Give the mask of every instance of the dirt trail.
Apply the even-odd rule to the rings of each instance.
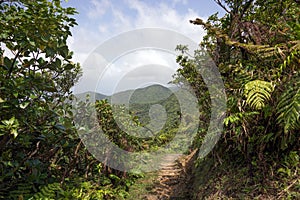
[[[179,157],[175,162],[174,159],[178,157],[178,154],[169,155],[165,158],[163,163],[161,165],[161,169],[158,174],[158,177],[155,183],[155,185],[150,194],[145,196],[145,200],[164,200],[171,199],[176,200],[174,199],[186,200],[191,199],[191,186],[192,178],[191,167],[196,154],[197,150],[194,150],[191,154],[184,156]]]

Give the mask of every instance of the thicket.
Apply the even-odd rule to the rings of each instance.
[[[188,84],[194,88],[201,110],[199,133],[194,142],[195,148],[200,146],[207,131],[210,113],[210,95],[202,78],[198,73],[199,62],[206,51],[216,64],[224,81],[227,98],[227,107],[223,133],[216,147],[207,158],[198,161],[199,170],[204,170],[205,166],[210,166],[212,171],[217,168],[233,167],[241,169],[237,174],[244,177],[232,177],[243,185],[232,190],[227,188],[225,197],[258,197],[263,193],[275,198],[298,198],[300,187],[299,178],[300,126],[300,27],[299,23],[300,9],[299,2],[294,0],[215,0],[227,13],[219,18],[217,14],[210,16],[207,21],[196,19],[190,22],[196,25],[200,25],[208,32],[201,44],[202,51],[196,51],[194,56],[186,54],[186,47],[178,46],[181,53],[176,60],[182,67],[176,72],[174,83],[184,85],[183,80],[188,80]],[[86,103],[79,103],[75,114],[70,103],[74,97],[69,90],[80,77],[80,65],[72,62],[72,53],[68,48],[66,41],[71,34],[70,28],[77,24],[71,16],[77,13],[74,8],[62,8],[59,0],[48,1],[44,0],[5,0],[0,2],[0,45],[0,198],[5,199],[101,199],[126,198],[129,187],[138,176],[114,170],[96,160],[85,148],[78,135],[78,127],[74,126],[74,115],[83,119],[87,113],[80,113],[80,108],[86,108]],[[133,122],[132,131],[138,126],[144,127],[150,120],[147,114],[151,105],[133,105],[129,110],[122,106],[110,106],[106,100],[88,104],[96,110],[99,124],[110,139],[124,149],[130,151],[150,150],[168,143],[177,134],[180,117],[178,103],[174,95],[159,103],[163,105],[170,114],[162,131],[155,137],[143,140],[130,136],[117,125],[112,116],[112,109],[119,109],[118,117],[130,126]],[[235,192],[242,192],[244,196],[238,196]],[[217,178],[215,183],[224,181]],[[232,184],[232,179],[227,181]]]
[[[235,177],[235,179],[241,181],[243,185],[232,190],[229,181],[227,186],[223,185],[225,192],[225,197],[245,198],[248,194],[258,198],[262,194],[270,193],[270,198],[299,198],[300,184],[299,180],[300,124],[300,28],[299,22],[300,10],[299,1],[287,0],[276,1],[270,0],[265,1],[242,0],[215,0],[227,13],[221,17],[216,14],[209,17],[207,21],[196,19],[189,21],[193,24],[201,26],[208,32],[199,46],[209,53],[216,64],[224,81],[227,98],[227,110],[224,122],[224,130],[218,145],[206,160],[213,158],[215,165],[209,165],[212,169],[221,168],[229,165],[240,170],[244,170],[243,177]],[[176,75],[178,82],[184,77],[195,90],[202,94],[200,96],[210,106],[209,93],[205,92],[205,85],[202,78],[196,74],[200,67],[198,61],[201,56],[197,51],[193,56],[186,54],[186,47],[180,46],[181,54],[176,60],[181,66]],[[204,129],[194,145],[198,148],[206,132]],[[205,169],[205,160],[197,163],[203,167],[197,170]],[[209,106],[204,115],[209,116]],[[217,187],[216,183],[207,187]],[[222,173],[217,181],[221,182]],[[246,196],[236,196],[240,193]]]
[[[81,75],[80,64],[72,62],[72,54],[67,45],[67,39],[71,34],[70,29],[77,24],[72,15],[76,14],[76,9],[68,7],[63,9],[60,0],[49,1],[45,0],[5,0],[0,2],[0,120],[0,199],[101,199],[124,198],[127,194],[128,188],[138,176],[131,174],[126,175],[109,173],[105,165],[96,160],[85,148],[77,133],[77,128],[74,124],[74,110],[71,103],[74,98],[70,89]],[[83,105],[77,104],[77,108]]]

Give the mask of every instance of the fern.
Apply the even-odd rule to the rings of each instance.
[[[300,128],[300,82],[299,80],[294,83],[293,83],[284,91],[279,100],[279,102],[277,106],[277,115],[278,113],[277,122],[281,125],[283,125],[285,133],[291,130],[295,129]]]
[[[33,185],[26,183],[21,183],[17,185],[17,189],[15,190],[10,191],[9,194],[8,198],[11,199],[28,199],[30,197],[33,187]],[[1,198],[1,194],[0,196]]]
[[[272,93],[274,89],[273,83],[260,80],[253,80],[255,81],[251,81],[246,84],[245,85],[245,91],[246,103],[251,107],[257,110],[258,110],[264,107],[265,106],[265,102],[270,99]]]
[[[40,192],[36,193],[30,200],[43,200],[47,199],[48,200],[57,199],[58,197],[59,196],[64,193],[64,192],[60,186],[60,184],[58,183],[51,183],[53,184],[49,184],[40,188]]]
[[[224,119],[224,125],[227,126],[231,124],[237,124],[248,118],[254,116],[252,115],[257,115],[260,113],[258,112],[238,112],[240,113],[236,113],[232,114]]]
[[[287,66],[292,65],[297,66],[295,67],[299,67],[300,57],[300,41],[297,41],[299,42],[290,49],[292,50],[290,54],[286,56],[284,55],[285,58],[283,62],[280,66],[280,69],[278,73],[278,77],[280,77],[284,71],[287,67]]]

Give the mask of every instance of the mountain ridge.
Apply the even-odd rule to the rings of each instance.
[[[141,103],[141,104],[157,102],[166,99],[176,91],[178,90],[178,87],[174,86],[170,87],[166,87],[162,85],[158,84],[154,84],[149,86],[135,89],[131,89],[124,91],[118,92],[111,95],[106,95],[101,93],[90,91],[85,92],[81,93],[75,95],[78,99],[82,101],[87,99],[88,95],[89,96],[89,100],[93,101],[106,99],[114,104],[136,103]]]

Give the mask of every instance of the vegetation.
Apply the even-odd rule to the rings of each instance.
[[[71,35],[70,28],[76,25],[75,19],[70,16],[76,14],[75,8],[63,8],[59,0],[48,1],[44,0],[33,1],[29,0],[0,1],[0,42],[1,46],[0,53],[0,180],[0,199],[100,199],[126,196],[128,187],[137,176],[128,174],[126,179],[113,174],[105,173],[105,166],[97,161],[84,147],[77,134],[76,128],[73,124],[73,113],[69,103],[73,98],[70,89],[80,76],[80,65],[72,62],[72,53],[67,46],[66,39]]]
[[[169,90],[163,86],[153,85],[148,87],[137,89],[130,98],[129,106],[127,107],[123,104],[111,104],[108,99],[97,101],[96,102],[96,106],[100,127],[110,139],[112,141],[120,147],[129,151],[151,150],[156,149],[160,146],[167,144],[174,136],[179,125],[180,121],[180,106],[175,95],[171,93],[168,94]],[[149,110],[154,109],[161,109],[161,107],[156,108],[155,105],[161,105],[164,110],[165,108],[166,118],[161,119],[162,122],[167,121],[161,125],[160,120],[161,116],[153,116],[150,119]],[[115,97],[117,102],[126,102],[127,98],[129,98],[131,91],[124,91],[126,92],[119,93],[108,98],[113,100]],[[153,110],[154,115],[155,114],[160,112],[157,110]],[[148,99],[142,94],[146,94],[150,97]],[[163,98],[161,94],[166,95]],[[150,126],[151,120],[154,120]]]
[[[300,58],[300,32],[299,19],[300,9],[299,2],[290,0],[282,1],[226,1],[215,1],[228,12],[222,17],[218,19],[217,14],[210,16],[206,22],[200,19],[190,20],[193,24],[202,26],[208,32],[200,46],[207,50],[217,65],[224,81],[227,98],[227,115],[224,121],[224,132],[221,140],[210,156],[203,160],[198,161],[198,170],[204,170],[208,167],[208,163],[213,160],[210,171],[211,179],[209,183],[194,183],[203,188],[211,188],[208,193],[203,193],[203,189],[199,189],[198,198],[232,198],[299,198],[300,194],[299,170],[300,164],[299,159],[300,107],[299,90],[300,78],[299,74]],[[198,90],[205,86],[204,82],[195,74],[199,57],[198,51],[192,58],[185,53],[185,47],[179,47],[182,53],[177,60],[182,67],[178,70],[177,81],[182,77],[186,78],[193,87]],[[196,172],[201,177],[208,175]],[[228,171],[227,167],[236,169]],[[205,99],[210,98],[208,93]]]
[[[0,5],[0,130],[0,199],[122,199],[129,198],[129,191],[135,180],[145,176],[115,170],[95,159],[84,146],[78,135],[86,126],[74,126],[74,116],[84,119],[89,119],[86,112],[81,109],[97,109],[97,122],[111,141],[127,151],[151,151],[168,144],[178,133],[188,134],[192,126],[189,122],[194,116],[182,115],[179,102],[176,96],[181,90],[171,91],[161,86],[153,86],[135,91],[129,107],[109,104],[107,100],[101,100],[94,102],[81,102],[75,105],[75,112],[70,103],[74,98],[70,89],[81,75],[80,65],[72,62],[72,53],[67,46],[66,39],[71,35],[70,28],[77,24],[71,16],[77,13],[74,8],[63,8],[59,0],[1,0]],[[193,142],[193,149],[199,148],[206,134],[210,118],[211,106],[211,96],[203,79],[198,72],[204,57],[210,56],[218,68],[224,81],[227,98],[227,107],[222,136],[214,150],[205,158],[197,160],[192,172],[194,177],[191,191],[195,199],[213,198],[256,199],[300,199],[300,162],[299,158],[300,142],[300,31],[299,21],[300,11],[299,0],[215,0],[226,12],[225,16],[211,15],[206,22],[200,19],[191,20],[192,24],[203,26],[207,33],[200,46],[193,56],[186,53],[188,47],[178,45],[179,55],[176,59],[180,66],[172,82],[183,88],[187,84],[193,88],[198,100],[200,115],[200,121],[198,133]],[[152,119],[148,114],[150,109],[162,109],[155,104],[160,104],[166,111],[166,122],[161,129],[147,126]],[[150,188],[149,178],[153,179],[153,174],[148,174],[135,185],[132,190],[146,191]],[[141,139],[133,134],[143,134],[151,136]],[[126,131],[116,123],[119,119],[125,127]],[[178,127],[183,118],[186,127]],[[119,94],[119,97],[126,98],[128,94]],[[113,117],[113,112],[118,112],[117,119]]]

